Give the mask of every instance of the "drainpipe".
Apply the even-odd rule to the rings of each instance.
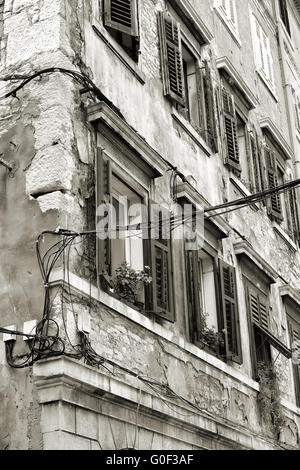
[[[292,85],[288,81],[288,77],[289,75],[287,67],[287,63],[284,56],[285,52],[281,18],[280,17],[279,5],[278,2],[275,2],[275,12],[277,27],[278,38],[279,46],[278,45],[279,53],[279,59],[281,67],[285,100],[287,112],[288,127],[289,131],[290,141],[294,155],[294,160],[295,178],[298,179],[300,178],[300,153],[298,156],[297,147],[297,139],[295,131],[294,114],[294,106],[292,94]]]

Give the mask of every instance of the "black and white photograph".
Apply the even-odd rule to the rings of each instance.
[[[221,466],[229,450],[247,458],[245,451],[300,451],[300,0],[0,0],[0,456],[9,455],[2,451],[36,451],[97,451],[98,464],[107,467],[204,466],[204,456],[221,455]]]

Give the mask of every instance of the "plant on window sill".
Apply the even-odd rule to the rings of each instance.
[[[224,347],[225,343],[224,342],[224,337],[223,332],[217,332],[213,327],[211,328],[210,329],[207,325],[207,321],[206,319],[208,315],[207,313],[202,313],[200,319],[200,326],[198,334],[198,340],[202,343],[209,348],[213,350],[217,350],[218,347]]]
[[[274,431],[278,438],[285,423],[285,420],[280,401],[280,392],[278,382],[278,377],[274,368],[273,364],[266,364],[260,361],[257,365],[257,373],[260,386],[260,391],[257,398],[259,410],[262,418],[266,422],[271,420]]]
[[[137,306],[142,308],[144,306],[143,302],[139,302],[138,299],[139,294],[142,291],[143,287],[149,285],[152,281],[150,274],[150,267],[146,266],[144,270],[142,271],[135,270],[129,266],[128,262],[123,262],[115,271],[115,277],[112,279],[111,284],[113,292],[121,299],[127,300],[128,302],[132,303]]]

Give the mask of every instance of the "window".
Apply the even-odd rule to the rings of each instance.
[[[208,329],[213,329],[217,332],[225,331],[224,338],[224,345],[211,345],[210,350],[214,353],[232,360],[238,363],[242,362],[241,352],[239,322],[238,315],[235,269],[231,266],[218,259],[217,254],[206,242],[204,248],[198,252],[196,251],[186,251],[187,290],[188,306],[190,325],[190,335],[193,342],[203,348],[203,328],[204,324]]]
[[[272,355],[271,346],[286,357],[290,359],[291,355],[289,348],[284,344],[275,336],[271,333],[270,322],[271,309],[270,306],[270,291],[269,282],[262,272],[257,267],[255,272],[255,265],[253,265],[253,270],[246,265],[243,266],[244,275],[244,283],[246,291],[246,300],[248,315],[250,346],[253,370],[253,375],[254,379],[258,378],[257,364],[262,361],[269,366],[272,362]]]
[[[289,18],[287,6],[287,1],[285,0],[279,0],[280,16],[283,23],[290,37],[291,35],[290,26],[289,22]]]
[[[138,35],[138,19],[137,0],[103,0],[104,10],[104,24],[114,38],[123,48],[134,61],[138,61],[139,38]]]
[[[189,121],[196,127],[200,130],[200,110],[198,104],[198,90],[197,61],[196,59],[184,44],[182,44],[183,75],[184,75],[185,102],[185,107],[182,112]]]
[[[151,220],[165,220],[170,213],[161,208],[154,210],[151,206],[145,209],[147,205],[148,197],[144,190],[139,193],[134,182],[121,176],[119,168],[113,163],[104,150],[98,148],[96,176],[97,180],[97,209],[103,204],[106,204],[104,212],[97,210],[97,223],[110,229],[112,235],[104,239],[97,238],[97,263],[100,282],[103,288],[109,292],[111,288],[116,269],[125,261],[135,270],[142,270],[148,265],[151,269],[152,283],[144,289],[137,300],[144,304],[144,311],[160,317],[168,321],[174,322],[175,318],[173,302],[173,288],[170,232],[160,221],[158,233],[146,233],[143,229],[143,236],[136,226],[137,230],[123,231],[115,230],[118,225],[134,225]]]
[[[139,195],[120,180],[118,176],[112,173],[112,187],[111,192],[112,204],[115,210],[116,218],[115,222],[117,226],[136,225],[143,222],[141,209],[143,200]],[[144,270],[143,249],[143,239],[139,236],[140,231],[132,231],[118,232],[113,234],[115,238],[111,239],[111,269],[113,274],[122,262],[126,262],[135,270]]]
[[[262,291],[249,281],[248,280],[246,286],[247,296],[247,301],[250,326],[251,349],[253,358],[253,369],[254,377],[257,378],[257,365],[260,361],[266,364],[271,364],[271,355],[270,344],[266,335],[266,333],[269,329],[269,300],[267,294]]]
[[[252,34],[253,42],[254,54],[257,70],[261,76],[272,92],[275,92],[275,86],[273,66],[273,59],[272,57],[270,41],[264,30],[254,14],[251,12],[251,18]]]
[[[211,147],[215,153],[218,149],[218,139],[215,113],[214,92],[209,64],[205,61],[202,62],[200,57],[196,57],[187,44],[182,40],[180,23],[176,22],[168,12],[159,12],[159,30],[161,61],[162,77],[165,96],[169,98],[176,106],[179,112],[191,123],[204,139]]]
[[[230,28],[231,29],[236,33],[238,32],[237,14],[236,7],[236,0],[218,0],[217,2],[217,6],[218,10],[221,14]]]

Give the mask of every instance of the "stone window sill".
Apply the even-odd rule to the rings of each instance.
[[[145,74],[141,70],[137,64],[130,58],[119,44],[112,37],[96,18],[93,18],[92,27],[95,33],[107,46],[118,58],[124,65],[137,79],[140,83],[144,85],[146,81]]]
[[[237,177],[233,176],[231,176],[230,179],[230,181],[236,188],[241,194],[244,197],[251,196],[252,194],[246,187]],[[258,205],[257,204],[253,204],[250,206],[253,210],[257,211],[260,209]]]
[[[233,377],[241,383],[257,391],[259,385],[251,378],[247,377],[244,373],[191,343],[177,333],[170,329],[157,323],[155,320],[150,318],[122,302],[116,298],[93,286],[87,281],[70,272],[68,276],[71,288],[75,292],[88,298],[92,298],[99,302],[154,334],[177,346],[185,352],[194,356],[229,376]],[[54,287],[65,283],[63,270],[57,268],[53,273],[49,284]]]
[[[297,250],[297,246],[295,243],[280,225],[274,221],[272,224],[274,230],[284,241],[292,251],[296,252]]]
[[[191,123],[189,122],[173,107],[172,112],[172,117],[173,119],[185,132],[203,151],[207,156],[211,156],[212,152],[205,141],[201,136],[195,129]]]

